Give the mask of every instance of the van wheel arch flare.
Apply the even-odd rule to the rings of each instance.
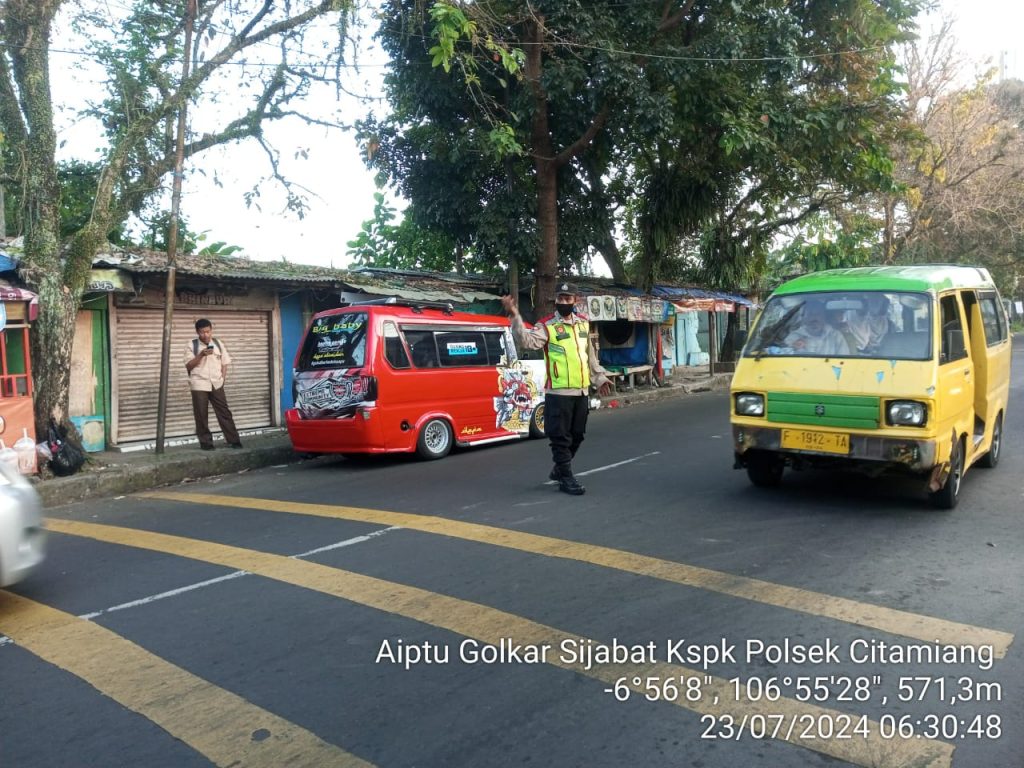
[[[434,460],[442,458],[450,452],[454,441],[452,428],[448,421],[441,417],[432,417],[424,421],[418,432],[416,451],[421,458],[428,460]]]
[[[1003,413],[1000,411],[993,426],[993,430],[990,445],[989,451],[978,460],[978,466],[991,469],[996,467],[1000,459],[1002,440],[1002,433]]]
[[[964,437],[954,435],[952,446],[948,464],[948,471],[942,486],[930,494],[930,501],[936,508],[951,510],[957,506],[964,472],[966,467],[964,441]]]

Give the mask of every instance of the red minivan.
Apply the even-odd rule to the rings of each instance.
[[[296,356],[293,375],[294,408],[286,410],[286,423],[293,446],[298,451],[318,453],[370,453],[415,452],[427,460],[444,457],[454,445],[475,445],[543,434],[543,361],[518,359],[507,317],[454,312],[450,306],[392,298],[316,313]]]

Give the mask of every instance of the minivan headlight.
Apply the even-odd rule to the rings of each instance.
[[[897,426],[924,426],[926,422],[927,409],[924,403],[914,401],[898,400],[889,402],[887,410],[887,420],[890,425]]]
[[[756,393],[740,393],[735,396],[735,410],[737,415],[748,416],[763,416],[765,412],[764,396]]]

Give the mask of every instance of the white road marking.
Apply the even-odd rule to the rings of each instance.
[[[576,477],[582,477],[603,471],[615,468],[635,462],[648,457],[661,454],[659,450],[611,464],[581,472],[574,473]],[[557,484],[553,481],[549,480],[544,484],[552,485]]]
[[[249,575],[248,571],[236,571],[229,574],[160,593],[143,598],[116,605],[99,611],[81,615],[77,618],[91,620],[104,614],[144,605],[157,601],[182,594],[218,583]]]
[[[289,556],[295,559],[303,558],[316,554],[365,542],[390,532],[403,529],[399,526],[392,526],[387,528],[379,530],[363,536],[353,538],[315,549],[300,554]]]
[[[79,615],[79,619],[92,620],[104,614],[141,606],[210,586],[219,583],[250,575],[249,571],[239,570],[220,577],[206,580],[182,587],[106,608],[95,612]],[[364,535],[352,538],[290,556],[294,560],[333,550],[366,542],[372,539],[393,531],[401,530],[401,526],[393,526]],[[7,637],[0,634],[0,647],[14,642]]]

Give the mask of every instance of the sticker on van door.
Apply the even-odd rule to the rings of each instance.
[[[494,406],[496,413],[496,428],[522,433],[528,431],[533,410],[539,399],[539,389],[530,370],[518,362],[512,367],[498,367],[498,384],[499,396],[494,398]]]
[[[363,377],[357,372],[351,373],[347,370],[331,370],[327,371],[300,373],[295,380],[296,390],[295,407],[299,410],[303,417],[309,419],[338,417],[352,414],[357,406],[366,400],[367,390]]]

